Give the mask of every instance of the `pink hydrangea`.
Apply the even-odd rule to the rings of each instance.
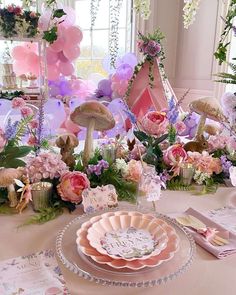
[[[132,160],[128,163],[128,165],[127,170],[124,176],[126,179],[135,182],[139,182],[141,177],[142,173],[143,170],[142,165],[140,161]]]
[[[20,109],[21,113],[22,116],[25,117],[29,117],[34,115],[34,113],[32,109],[29,107],[25,106]]]
[[[169,122],[167,118],[166,113],[162,112],[152,111],[150,112],[148,112],[143,118],[141,122],[141,124],[144,130],[149,134],[158,136],[163,135],[166,131],[167,133],[167,128],[169,124]]]
[[[209,152],[213,152],[220,149],[225,149],[227,144],[229,141],[230,137],[219,134],[221,135],[210,136],[208,140],[208,144],[209,148],[208,147]]]
[[[25,106],[26,103],[23,98],[19,97],[15,97],[12,101],[12,108],[15,109],[26,107]]]
[[[192,163],[195,168],[195,169],[200,171],[209,175],[211,175],[214,173],[218,174],[222,172],[222,168],[221,161],[219,158],[215,158],[207,152],[205,151],[201,152],[203,153],[193,152],[188,152],[188,159],[185,161],[188,163]]]
[[[67,166],[61,159],[61,155],[56,154],[52,153],[42,153],[36,157],[32,158],[27,162],[26,169],[26,174],[27,172],[32,183],[33,182],[37,182],[48,178],[52,179],[61,177],[62,175],[68,171],[68,167]]]

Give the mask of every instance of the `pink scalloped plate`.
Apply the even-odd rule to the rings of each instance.
[[[91,246],[97,250],[101,254],[110,256],[111,258],[119,260],[121,258],[128,261],[132,261],[137,259],[144,260],[157,255],[166,247],[168,240],[167,234],[159,224],[155,222],[155,217],[151,221],[149,218],[145,218],[145,213],[139,216],[130,214],[131,215],[123,215],[103,217],[99,220],[94,223],[89,227],[88,232],[87,238]],[[105,248],[104,250],[101,240],[104,239],[105,234],[112,232],[116,234],[118,232],[122,230],[126,230],[131,228],[137,231],[142,230],[141,236],[139,236],[139,242],[143,234],[148,233],[155,244],[152,252],[139,257],[127,257],[115,255],[110,254]],[[117,237],[114,243],[113,239],[113,245],[117,245]],[[133,243],[132,247],[138,244]]]
[[[116,211],[118,212],[109,212],[102,215],[91,218],[88,222],[84,223],[81,227],[77,232],[77,239],[76,241],[78,250],[82,251],[85,255],[90,257],[96,262],[100,264],[106,264],[112,267],[117,269],[126,268],[133,270],[138,270],[147,267],[155,267],[166,261],[170,260],[174,255],[178,251],[179,239],[174,229],[164,221],[150,214],[145,214],[145,217],[150,220],[154,219],[165,231],[167,235],[168,239],[166,248],[161,251],[158,255],[143,260],[137,259],[131,261],[127,261],[121,258],[119,259],[114,259],[106,255],[100,253],[90,245],[87,236],[87,231],[91,226],[95,222],[99,220],[103,217],[111,216],[128,215],[134,215],[139,216],[143,214],[136,212]]]

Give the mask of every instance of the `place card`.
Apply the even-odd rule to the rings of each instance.
[[[69,292],[66,287],[64,279],[55,257],[55,253],[51,250],[44,250],[37,253],[10,259],[0,262],[0,294],[9,295],[69,295]]]
[[[112,185],[108,185],[104,186],[98,186],[95,188],[89,188],[84,190],[82,194],[82,203],[84,208],[84,212],[87,213],[92,213],[96,211],[101,210],[108,208],[116,207],[118,204],[118,195],[117,195],[115,187]]]

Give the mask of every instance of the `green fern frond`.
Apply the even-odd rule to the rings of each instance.
[[[22,118],[20,121],[17,127],[16,135],[15,136],[13,140],[12,138],[12,145],[19,145],[20,142],[22,138],[25,134],[26,133],[28,124],[32,121],[33,117],[34,116],[28,116],[30,117]]]
[[[167,182],[167,189],[171,190],[182,191],[189,191],[193,189],[191,185],[185,185],[178,179],[173,179]]]

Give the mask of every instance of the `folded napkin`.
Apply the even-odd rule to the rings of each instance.
[[[196,243],[215,256],[220,259],[236,253],[236,234],[234,234],[226,229],[220,225],[216,223],[211,220],[206,216],[199,212],[191,208],[190,208],[184,212],[184,214],[189,215],[191,215],[195,217],[204,223],[207,227],[214,228],[218,231],[217,235],[230,241],[227,245],[219,246],[215,246],[213,245],[204,238],[204,236],[198,233],[190,228],[186,228],[191,232],[196,242]]]

